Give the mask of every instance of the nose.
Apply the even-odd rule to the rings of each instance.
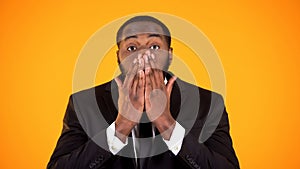
[[[141,47],[143,48],[139,48],[138,53],[139,54],[141,54],[141,56],[148,55],[146,56],[150,56],[151,52],[149,51],[151,50],[146,47]]]

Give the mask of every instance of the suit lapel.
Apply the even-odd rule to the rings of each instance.
[[[118,99],[113,97],[117,97],[116,94],[118,94],[117,88],[115,82],[113,81],[109,81],[111,82],[106,83],[103,87],[99,86],[95,89],[97,101],[99,108],[103,116],[107,122],[109,124],[110,124],[115,121],[118,111],[116,107],[117,103],[114,99]]]
[[[173,118],[176,120],[180,110],[181,100],[181,96],[179,87],[177,82],[175,81],[170,97],[170,110]]]

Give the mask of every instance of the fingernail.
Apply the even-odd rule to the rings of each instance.
[[[149,56],[150,55],[150,51],[148,50],[144,53]]]
[[[155,59],[155,55],[153,54],[151,54],[151,58],[154,60]]]
[[[148,55],[144,55],[144,59],[147,64],[148,62]]]
[[[150,72],[150,67],[146,67],[148,68],[145,68],[145,72],[148,73]]]
[[[135,58],[133,62],[133,64],[136,64],[137,63],[137,59]]]

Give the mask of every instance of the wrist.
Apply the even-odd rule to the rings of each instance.
[[[159,117],[154,121],[153,122],[156,127],[162,136],[165,140],[169,140],[170,138],[176,123],[175,119],[171,116],[169,117],[165,116],[161,116]]]
[[[137,124],[133,122],[122,117],[118,116],[115,122],[115,136],[116,136],[123,142],[125,142],[132,129],[132,128]]]

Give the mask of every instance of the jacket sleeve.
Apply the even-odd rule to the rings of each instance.
[[[232,145],[232,141],[229,132],[229,122],[227,113],[221,96],[217,95],[216,102],[211,109],[212,111],[212,115],[219,113],[215,111],[220,111],[220,120],[218,124],[208,123],[203,129],[202,127],[202,132],[208,132],[210,136],[203,142],[199,141],[199,132],[194,132],[192,129],[185,137],[180,151],[177,156],[188,168],[195,169],[239,169],[239,163]],[[216,125],[216,127],[212,126]]]
[[[58,140],[56,147],[53,153],[47,166],[47,169],[71,169],[94,168],[105,168],[107,162],[115,158],[110,152],[99,146],[91,139],[87,135],[80,124],[75,111],[74,110],[73,100],[71,95],[69,101],[63,122],[63,129],[61,135]],[[101,141],[101,145],[107,145],[106,133],[106,129],[105,129],[96,135],[97,139]]]

